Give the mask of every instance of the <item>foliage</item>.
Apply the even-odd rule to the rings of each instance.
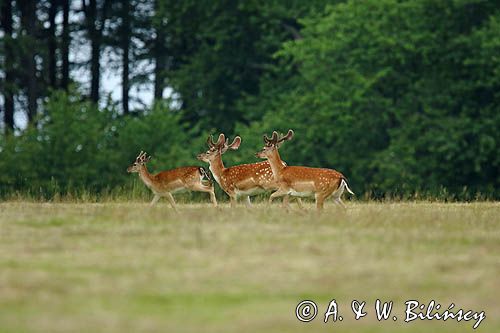
[[[83,190],[98,192],[129,188],[134,181],[123,171],[141,149],[153,155],[151,169],[155,171],[182,165],[202,165],[194,158],[204,147],[207,134],[223,132],[232,139],[237,133],[244,139],[240,150],[223,155],[226,165],[257,161],[253,154],[262,146],[262,134],[294,128],[296,137],[281,148],[282,158],[290,164],[335,168],[345,174],[356,193],[377,197],[408,197],[431,196],[449,199],[500,198],[500,56],[500,7],[497,2],[476,0],[444,0],[288,1],[279,0],[217,1],[134,0],[127,3],[110,0],[85,1],[85,15],[78,15],[61,27],[59,21],[45,22],[50,13],[58,13],[67,1],[44,0],[33,6],[34,0],[3,2],[1,44],[3,110],[5,134],[0,142],[0,193],[6,195],[18,191],[47,195]],[[154,100],[151,106],[132,107],[130,114],[123,115],[127,101],[118,108],[99,99],[100,66],[103,54],[108,58],[101,63],[122,74],[123,96],[135,88],[154,85]],[[64,94],[56,89],[67,89],[62,80],[65,72],[57,64],[75,58],[71,73],[90,67],[91,95],[94,104],[87,101],[84,83]],[[61,39],[65,31],[70,34],[72,45],[91,44],[90,61],[82,61],[77,47],[71,47],[72,57],[65,53]],[[17,124],[29,110],[38,112],[26,130],[12,125],[14,112]],[[27,23],[35,7],[37,25]],[[75,14],[78,6],[71,5],[71,12]],[[57,74],[50,73],[50,63]]]
[[[143,150],[155,157],[150,164],[151,171],[189,164],[198,164],[191,154],[193,147],[185,148],[190,144],[200,144],[195,140],[189,140],[190,130],[180,120],[179,115],[174,114],[159,103],[139,117],[122,117],[111,107],[106,107],[101,110],[72,90],[69,94],[59,91],[52,93],[45,107],[48,115],[39,120],[38,127],[32,127],[20,136],[7,138],[2,144],[2,163],[0,163],[0,180],[2,184],[2,195],[14,191],[29,191],[36,196],[51,196],[57,193],[66,193],[83,189],[94,193],[124,185],[129,180],[136,178],[126,174],[125,168],[134,161],[139,151]]]
[[[259,104],[268,111],[262,120],[238,129],[247,137],[256,132],[293,128],[297,133],[295,142],[284,145],[282,155],[287,162],[337,168],[347,174],[357,192],[400,193],[431,190],[436,194],[444,187],[458,194],[462,192],[485,192],[498,197],[500,163],[498,153],[500,115],[498,88],[498,56],[500,38],[493,33],[497,31],[500,11],[489,2],[451,1],[436,3],[432,1],[353,1],[329,7],[325,13],[304,19],[303,40],[285,43],[278,55],[297,73],[289,77],[286,89],[277,87]]]

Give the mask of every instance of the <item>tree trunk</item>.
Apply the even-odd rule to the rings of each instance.
[[[49,22],[50,26],[48,30],[49,35],[48,42],[48,61],[49,81],[50,87],[56,88],[57,83],[57,65],[56,52],[57,46],[55,33],[56,31],[56,27],[55,18],[57,14],[58,7],[57,0],[50,0],[49,17]]]
[[[155,51],[154,49],[155,56],[155,67],[154,71],[155,75],[154,88],[154,100],[161,100],[163,97],[163,91],[165,87],[165,81],[164,72],[166,65],[165,57],[164,52],[164,48],[158,44],[160,44],[160,40],[158,37],[155,43]],[[160,36],[160,32],[158,31],[156,36]]]
[[[36,0],[25,0],[20,2],[21,10],[21,24],[24,29],[26,34],[24,42],[28,44],[26,48],[25,61],[25,74],[24,76],[27,93],[28,111],[28,122],[32,125],[36,117],[37,109],[36,73],[35,52],[36,47],[33,45],[36,41],[35,23],[36,17]]]
[[[101,36],[100,31],[96,28],[97,20],[97,5],[96,0],[90,0],[89,5],[87,20],[90,40],[91,42],[91,87],[90,98],[94,103],[98,103],[99,99],[100,77],[100,58],[101,40]]]
[[[129,113],[129,75],[130,53],[130,6],[129,1],[122,1],[123,8],[122,23],[122,56],[122,107],[124,115]]]
[[[163,92],[165,85],[165,81],[164,72],[166,65],[166,59],[164,43],[164,33],[162,24],[160,19],[156,27],[156,38],[154,42],[153,50],[155,62],[155,66],[154,73],[155,77],[154,86],[154,100],[161,100],[163,97]],[[155,0],[155,15],[160,16],[159,10],[160,10],[158,0]]]
[[[13,31],[12,26],[13,22],[12,17],[12,4],[11,0],[4,0],[1,9],[1,21],[5,36],[4,38],[5,42],[5,49],[4,62],[5,74],[4,89],[3,93],[4,97],[4,122],[7,134],[14,130],[14,99],[15,75],[13,72],[13,66],[14,62],[12,50],[12,33]]]
[[[62,0],[63,14],[63,19],[62,42],[61,48],[62,60],[62,68],[61,87],[66,90],[67,90],[69,83],[69,48],[70,44],[69,33],[69,6],[70,8],[69,0]]]

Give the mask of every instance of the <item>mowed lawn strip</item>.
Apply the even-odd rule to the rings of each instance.
[[[404,323],[405,301],[414,299],[426,304],[433,299],[446,308],[452,301],[457,309],[485,311],[487,317],[478,328],[483,332],[500,332],[500,203],[350,203],[345,212],[328,201],[324,213],[318,217],[311,203],[305,213],[296,208],[288,214],[278,205],[257,204],[251,209],[223,205],[218,211],[207,204],[186,204],[179,207],[180,213],[175,214],[165,202],[151,208],[146,204],[134,202],[93,204],[8,202],[0,204],[0,332],[265,332],[309,332],[339,330],[349,332],[419,332],[425,330],[445,332],[471,332],[474,322],[434,321]],[[312,299],[318,304],[319,314],[312,323],[301,323],[295,317],[295,306],[303,299]],[[374,311],[375,299],[394,302],[393,315],[398,316],[398,321],[377,322]],[[331,299],[337,300],[344,321],[326,324],[321,321]],[[367,302],[365,318],[355,322],[350,306],[353,299]]]

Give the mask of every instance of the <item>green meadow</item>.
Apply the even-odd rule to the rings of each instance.
[[[292,203],[294,209],[287,213],[278,205],[255,204],[250,210],[241,205],[232,210],[227,203],[217,210],[206,204],[181,204],[176,215],[164,201],[151,209],[146,203],[131,202],[81,203],[42,203],[11,201],[0,204],[0,332],[364,332],[473,332],[474,321],[413,321],[405,324],[405,300],[416,300],[427,305],[432,299],[446,308],[453,302],[456,309],[484,311],[486,316],[476,332],[500,332],[500,203],[377,203],[348,203],[345,211],[328,202],[323,215],[317,215],[312,204],[307,204],[307,211],[301,211]],[[310,323],[299,322],[295,316],[295,308],[300,300],[314,300],[318,306],[318,316]],[[375,299],[394,302],[392,315],[398,320],[377,321],[374,309]],[[324,312],[333,298],[344,321],[323,323]],[[351,308],[351,300],[366,301],[366,317],[356,321]]]

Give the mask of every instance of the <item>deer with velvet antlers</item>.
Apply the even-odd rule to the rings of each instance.
[[[250,205],[250,196],[277,189],[277,184],[274,178],[270,164],[266,161],[249,164],[244,164],[226,168],[222,160],[222,155],[230,149],[237,150],[241,143],[241,138],[237,135],[231,144],[229,144],[229,139],[226,139],[224,134],[220,134],[217,142],[214,142],[212,136],[208,136],[207,143],[209,148],[206,152],[198,154],[197,158],[202,161],[210,164],[209,168],[214,178],[223,190],[229,195],[231,202],[231,206],[234,207],[239,196],[245,197],[247,206]],[[285,196],[283,200],[284,205],[288,205],[288,196]],[[298,202],[300,206],[300,200]]]
[[[214,191],[214,186],[208,173],[201,167],[193,166],[181,167],[166,171],[163,171],[157,174],[149,174],[146,164],[152,157],[141,151],[132,165],[127,168],[127,172],[132,173],[137,173],[146,186],[154,193],[154,197],[150,204],[153,205],[163,196],[167,198],[174,210],[177,210],[174,199],[172,194],[187,191],[193,191],[206,192],[210,194],[210,199],[214,206],[217,206],[217,203]]]
[[[339,172],[331,169],[306,167],[300,166],[288,166],[283,164],[278,150],[282,143],[292,139],[294,132],[290,129],[286,136],[280,135],[274,130],[271,139],[264,134],[264,146],[262,150],[255,155],[259,158],[267,159],[271,166],[275,180],[278,184],[278,190],[269,197],[269,203],[275,198],[288,195],[303,197],[314,196],[316,201],[316,206],[319,212],[323,209],[324,202],[329,196],[333,196],[334,202],[345,208],[345,206],[341,199],[344,190],[354,195],[347,183],[347,179]]]

